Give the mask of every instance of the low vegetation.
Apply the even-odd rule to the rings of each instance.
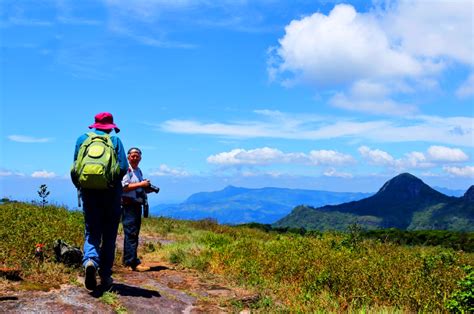
[[[356,225],[351,227],[347,233],[313,233],[309,235],[294,233],[280,233],[245,227],[232,227],[219,225],[210,220],[194,222],[177,221],[162,218],[145,221],[146,229],[161,236],[174,237],[178,241],[149,254],[156,254],[182,266],[222,275],[237,284],[247,286],[260,292],[260,309],[280,311],[303,312],[352,310],[391,311],[446,311],[447,302],[460,295],[458,283],[466,279],[465,268],[474,263],[474,254],[436,246],[409,246],[373,239],[367,239]]]
[[[8,201],[0,206],[0,259],[0,267],[7,270],[20,272],[20,277],[25,280],[23,286],[33,289],[47,289],[52,286],[56,286],[61,283],[74,280],[75,270],[56,263],[53,251],[53,242],[58,239],[62,239],[68,243],[77,246],[82,246],[83,236],[83,217],[81,212],[71,212],[66,209],[53,206],[48,206],[44,204],[36,205],[25,203]],[[44,260],[40,261],[35,255],[36,244],[44,244],[43,250]]]
[[[405,245],[377,238],[371,239],[364,237],[360,229],[354,224],[346,233],[318,233],[304,234],[263,230],[246,226],[234,227],[219,225],[212,220],[190,221],[181,221],[162,218],[148,218],[143,221],[142,234],[169,240],[158,244],[152,242],[144,244],[140,253],[145,261],[149,259],[165,259],[178,267],[193,268],[203,272],[219,275],[233,283],[258,292],[258,296],[251,305],[253,309],[263,312],[311,312],[362,311],[391,312],[404,311],[439,312],[472,310],[472,270],[474,266],[474,254],[440,246]],[[22,203],[5,203],[0,206],[0,268],[18,268],[25,289],[40,289],[76,279],[79,269],[70,268],[55,262],[52,252],[52,243],[59,238],[73,245],[81,246],[83,234],[82,213],[51,206],[45,207]],[[33,256],[36,243],[44,243],[45,260],[41,263]],[[0,283],[9,283],[3,278]]]

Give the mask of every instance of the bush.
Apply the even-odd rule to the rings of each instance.
[[[454,291],[447,303],[446,308],[451,311],[458,313],[470,313],[474,312],[474,267],[468,265],[463,268],[466,273],[466,277],[458,282],[458,290]]]

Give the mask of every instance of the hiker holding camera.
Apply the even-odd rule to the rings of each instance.
[[[146,271],[151,268],[142,265],[140,260],[137,256],[137,252],[139,240],[139,235],[141,224],[142,204],[144,207],[144,216],[148,217],[148,210],[147,193],[153,192],[157,193],[160,189],[150,184],[149,180],[143,178],[143,174],[138,166],[141,160],[142,153],[139,148],[133,147],[128,150],[127,156],[129,164],[129,168],[122,180],[123,191],[122,200],[122,222],[124,233],[124,241],[123,264],[134,271]]]

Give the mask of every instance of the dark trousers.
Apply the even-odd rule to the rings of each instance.
[[[139,241],[139,235],[141,224],[141,205],[137,204],[131,204],[127,205],[122,205],[122,221],[124,236],[123,265],[135,267],[141,263],[137,256],[137,252]]]
[[[100,277],[109,277],[112,273],[112,269],[115,253],[115,244],[121,213],[121,207],[120,203],[122,191],[122,187],[118,186],[107,190],[82,190],[83,211],[85,224],[85,238],[83,250],[84,250],[83,264],[85,265],[90,258],[98,269]]]

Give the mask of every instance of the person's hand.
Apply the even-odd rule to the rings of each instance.
[[[146,179],[141,182],[142,184],[142,188],[146,188],[150,187],[151,184],[149,180],[147,179]]]

